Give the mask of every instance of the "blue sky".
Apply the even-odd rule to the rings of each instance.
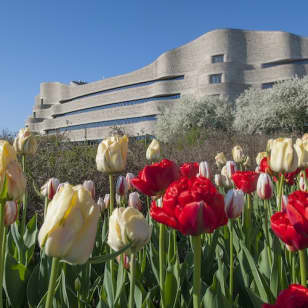
[[[298,2],[274,0],[270,1],[224,0],[219,1],[193,0],[120,1],[94,0],[57,0],[51,1],[33,0],[27,1],[19,0],[4,0],[0,5],[0,33],[1,37],[0,58],[0,103],[1,109],[0,132],[5,129],[13,132],[24,126],[25,119],[31,114],[35,96],[39,93],[40,82],[55,81],[66,83],[72,80],[84,80],[90,82],[133,71],[154,61],[161,53],[182,45],[213,29],[222,28],[237,28],[251,30],[280,30],[308,37],[308,2],[303,0]]]

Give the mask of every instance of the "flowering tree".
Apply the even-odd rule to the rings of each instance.
[[[303,132],[305,128],[305,119],[307,123],[308,109],[308,77],[302,78],[295,78],[275,84],[272,89],[263,90],[252,88],[244,92],[241,96],[236,99],[235,104],[236,108],[234,112],[233,130],[240,132],[244,132],[251,134],[259,132],[272,133],[276,131],[289,131]]]
[[[175,135],[183,131],[187,131],[192,128],[212,128],[226,130],[232,125],[232,104],[228,101],[226,99],[214,96],[207,96],[200,99],[196,99],[189,97],[184,97],[176,104],[176,108],[161,110],[161,113],[158,117],[155,134],[160,140],[166,141],[170,139],[170,137]]]

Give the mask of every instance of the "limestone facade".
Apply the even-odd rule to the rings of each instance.
[[[84,83],[72,82],[68,85],[57,82],[43,82],[40,86],[40,93],[36,96],[32,116],[27,119],[26,124],[32,131],[44,134],[51,134],[65,131],[67,135],[72,141],[91,140],[98,140],[109,135],[113,127],[118,126],[131,135],[153,134],[155,123],[155,117],[159,112],[159,107],[176,108],[177,101],[184,95],[190,95],[198,98],[207,95],[223,95],[234,99],[248,87],[263,88],[271,87],[274,82],[291,78],[296,75],[300,77],[306,75],[308,71],[308,39],[289,33],[277,31],[251,31],[232,29],[222,29],[209,32],[191,42],[172,50],[165,52],[152,63],[140,69],[130,73],[90,83]]]

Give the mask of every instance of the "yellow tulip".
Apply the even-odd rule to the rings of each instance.
[[[271,170],[278,173],[279,172],[292,172],[296,170],[297,166],[297,156],[295,152],[294,154],[294,151],[291,138],[279,138],[272,141],[271,145],[270,158],[270,162],[269,162]]]
[[[216,164],[219,168],[223,167],[226,163],[227,161],[223,152],[219,152],[221,153],[217,153],[217,155],[215,157]]]
[[[159,142],[155,139],[154,138],[148,147],[146,153],[146,159],[152,161],[158,161],[160,158],[160,146]]]
[[[26,185],[26,180],[23,174],[22,169],[17,159],[16,153],[14,149],[8,142],[4,140],[0,140],[0,192],[2,189],[5,177],[7,179],[8,195],[8,199],[17,200],[21,198],[24,193]]]
[[[233,159],[236,163],[240,163],[244,161],[245,159],[245,157],[242,147],[238,145],[237,145],[233,147],[232,152]]]
[[[308,138],[304,138],[300,139],[299,138],[296,140],[296,144],[295,142],[294,147],[296,151],[298,159],[298,167],[307,168],[308,166]]]
[[[39,232],[38,238],[40,247],[44,250],[47,255],[60,258],[65,261],[72,264],[82,264],[86,262],[92,252],[96,235],[98,219],[100,215],[100,209],[91,196],[90,192],[81,185],[75,186],[66,183],[61,190],[57,193],[49,204],[46,216],[43,224]]]
[[[22,154],[28,155],[29,154],[35,154],[37,150],[38,146],[36,138],[30,131],[29,128],[23,128],[22,130],[21,128],[17,136],[14,141],[13,145],[16,152]]]
[[[120,137],[118,136],[115,136],[105,139],[99,144],[96,157],[97,170],[105,173],[110,174],[123,171],[126,167],[127,158],[128,144],[128,140],[127,136]]]

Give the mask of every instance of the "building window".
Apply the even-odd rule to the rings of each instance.
[[[271,82],[267,83],[263,83],[262,85],[262,89],[269,89],[273,87],[274,83],[275,82]]]
[[[224,62],[224,55],[222,54],[218,55],[216,55],[212,56],[212,63],[219,63]]]
[[[212,74],[214,75],[210,75],[210,79],[209,80],[211,84],[215,84],[223,82],[222,81],[222,74]]]

